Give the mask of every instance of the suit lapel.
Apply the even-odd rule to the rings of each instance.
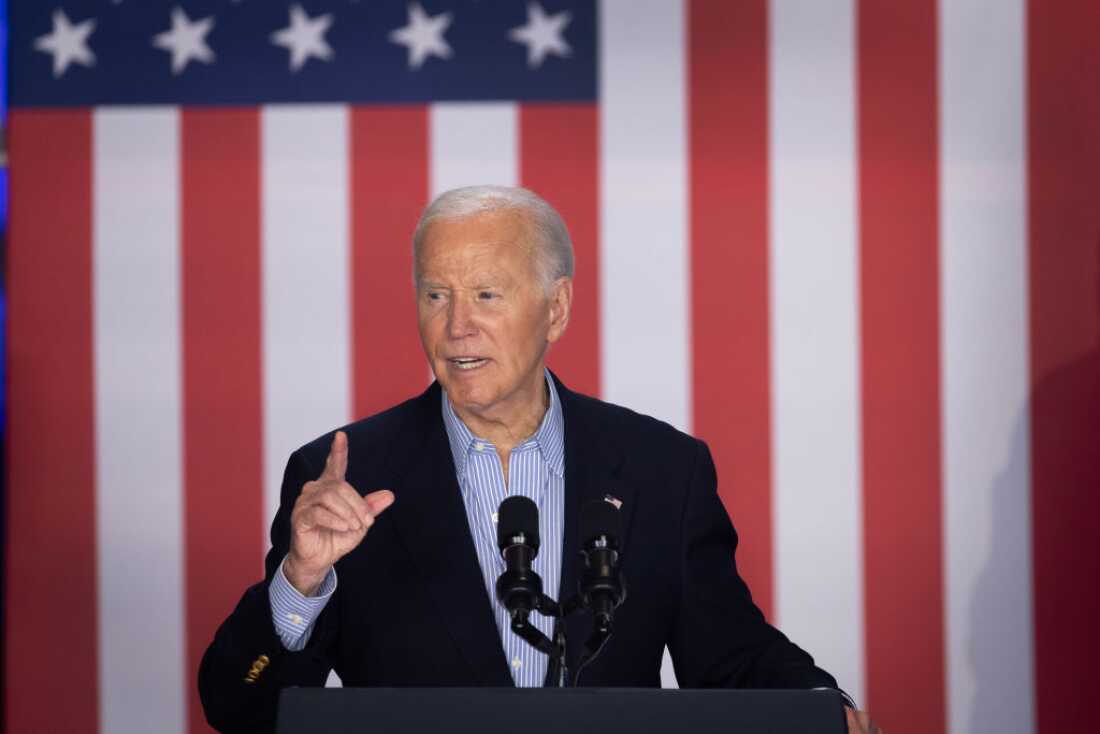
[[[623,482],[622,473],[625,457],[612,431],[604,430],[595,401],[571,392],[553,374],[562,407],[565,430],[565,514],[561,584],[558,599],[563,602],[577,594],[577,585],[582,562],[578,535],[580,510],[589,502],[609,497],[620,501],[623,524],[623,556],[628,552],[630,523],[637,500],[633,487]],[[591,628],[591,615],[575,614],[567,623],[567,663],[570,670],[576,665]]]
[[[512,686],[513,682],[484,583],[439,409],[440,390],[435,386],[424,395],[424,411],[417,427],[426,432],[423,444],[405,462],[407,467],[400,481],[400,498],[391,509],[395,530],[414,561],[432,597],[442,622],[474,673],[474,682],[479,685]]]

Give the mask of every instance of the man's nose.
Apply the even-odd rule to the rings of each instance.
[[[455,340],[472,335],[476,330],[471,305],[461,298],[456,298],[451,300],[448,313],[448,335]]]

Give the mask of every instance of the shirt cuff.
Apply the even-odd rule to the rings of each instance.
[[[274,627],[284,647],[288,650],[294,652],[304,649],[310,638],[316,620],[327,604],[337,586],[337,576],[334,568],[329,570],[315,595],[307,597],[301,594],[287,579],[283,570],[285,557],[273,577],[268,589]]]

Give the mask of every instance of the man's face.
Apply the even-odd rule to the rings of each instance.
[[[557,281],[548,296],[539,277],[525,213],[504,208],[459,219],[437,220],[429,225],[421,242],[418,264],[417,300],[421,341],[434,374],[457,408],[489,418],[507,419],[515,410],[524,410],[531,400],[541,399],[543,359],[547,346],[561,336],[568,319],[571,283],[566,277]]]

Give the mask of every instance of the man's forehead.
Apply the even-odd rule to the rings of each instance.
[[[469,287],[475,287],[501,284],[515,279],[515,277],[505,269],[497,267],[477,267],[458,270],[444,268],[440,269],[427,268],[420,274],[420,283],[426,286],[450,286],[455,285]]]
[[[528,244],[533,236],[528,215],[520,210],[514,209],[499,209],[480,212],[464,216],[440,218],[430,221],[425,229],[423,240],[426,244],[443,242],[448,245],[460,245],[469,243]]]
[[[418,253],[423,276],[437,269],[493,272],[514,271],[517,266],[535,267],[536,252],[528,227],[515,217],[492,217],[495,211],[461,219],[440,220],[429,224]]]

